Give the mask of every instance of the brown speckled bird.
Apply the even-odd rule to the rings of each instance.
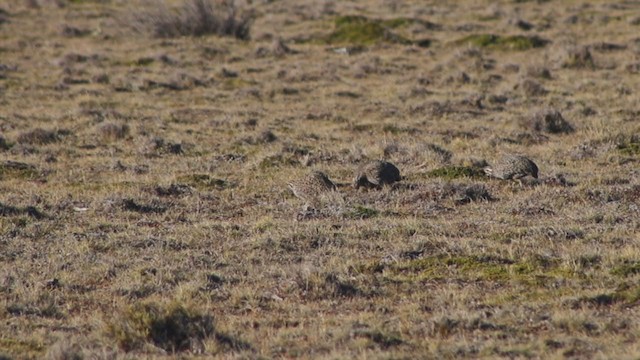
[[[361,187],[371,187],[380,188],[385,185],[389,185],[401,180],[400,171],[396,166],[388,162],[379,160],[375,160],[367,163],[360,167],[357,172],[353,182],[353,187],[357,189]]]
[[[336,190],[336,185],[330,180],[326,174],[320,171],[312,171],[312,172],[302,177],[288,183],[288,185],[296,197],[306,202],[308,205],[317,202],[319,196],[326,192]]]
[[[489,176],[505,180],[511,179],[521,181],[519,180],[529,175],[534,178],[538,179],[538,167],[534,162],[525,156],[517,155],[505,155],[492,166],[488,166],[484,168],[484,172]]]

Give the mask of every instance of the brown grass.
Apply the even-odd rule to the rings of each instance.
[[[572,1],[300,1],[194,2],[168,1],[154,8],[171,19],[167,24],[148,16],[140,24],[125,16],[155,14],[148,1],[4,1],[0,53],[0,359],[159,358],[456,358],[640,358],[640,244],[639,115],[637,69],[638,5],[634,2]],[[481,169],[504,153],[520,153],[536,161],[540,178],[515,182],[486,178]],[[337,191],[322,195],[317,209],[309,209],[287,189],[287,183],[314,170],[324,171],[337,185]],[[380,158],[399,167],[403,181],[378,189],[356,190],[349,186],[359,166]],[[202,28],[213,15],[224,24],[232,14],[238,29],[249,12],[251,38]],[[196,4],[212,4],[214,11],[187,12]],[[127,25],[148,24],[142,35]],[[185,20],[199,30],[182,31]]]
[[[213,34],[221,36],[229,36],[244,40],[249,39],[250,33],[251,18],[246,14],[240,14],[233,1],[193,0],[185,0],[179,8],[171,8],[162,3],[151,2],[147,4],[147,9],[134,14],[129,23],[132,28],[142,32],[147,32],[156,37],[165,38],[170,38],[182,36],[201,36]]]

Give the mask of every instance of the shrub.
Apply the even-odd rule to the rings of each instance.
[[[544,132],[554,134],[564,133],[565,134],[573,132],[574,130],[573,126],[567,121],[563,117],[559,111],[552,109],[542,109],[542,110],[535,112],[529,119],[525,121],[524,126],[538,132]]]
[[[163,5],[154,4],[148,9],[134,14],[130,24],[135,30],[145,33],[151,33],[154,37],[167,38],[185,36],[202,36],[212,34],[233,37],[243,40],[249,40],[251,20],[249,14],[240,14],[233,1],[218,5],[210,0],[189,0],[177,8],[169,8]]]
[[[21,144],[39,145],[43,145],[57,142],[60,140],[57,132],[56,131],[41,129],[43,128],[36,128],[36,129],[26,132],[20,134],[17,138],[17,142]]]
[[[126,124],[118,124],[110,122],[101,124],[98,128],[98,132],[102,139],[107,142],[110,142],[125,138],[129,133],[129,126]]]

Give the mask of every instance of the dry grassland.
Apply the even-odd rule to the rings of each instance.
[[[406,358],[640,358],[640,1],[600,1],[427,1],[405,0],[337,1],[256,0],[236,3],[236,9],[201,1],[154,2],[114,0],[4,0],[0,6],[0,359],[87,359],[205,357],[230,358]],[[537,162],[541,177],[517,182],[486,178],[481,169],[509,152],[523,154]],[[350,185],[357,168],[374,158],[390,161],[400,169],[404,180],[381,189],[355,190]],[[287,183],[314,170],[322,170],[340,186],[310,210],[288,190]]]

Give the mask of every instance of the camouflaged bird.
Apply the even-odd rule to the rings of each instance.
[[[361,187],[371,187],[380,188],[385,185],[389,185],[401,180],[400,171],[394,164],[385,161],[377,160],[365,164],[358,169],[353,182],[353,187],[357,189]]]
[[[511,179],[521,181],[519,180],[527,176],[531,176],[537,179],[538,177],[538,167],[534,162],[525,156],[517,155],[505,155],[492,166],[488,166],[484,168],[484,172],[489,176],[505,180]]]
[[[308,204],[315,203],[323,193],[336,190],[336,185],[330,180],[326,174],[320,171],[312,171],[312,172],[302,177],[288,183],[288,185],[296,197],[304,201]]]

